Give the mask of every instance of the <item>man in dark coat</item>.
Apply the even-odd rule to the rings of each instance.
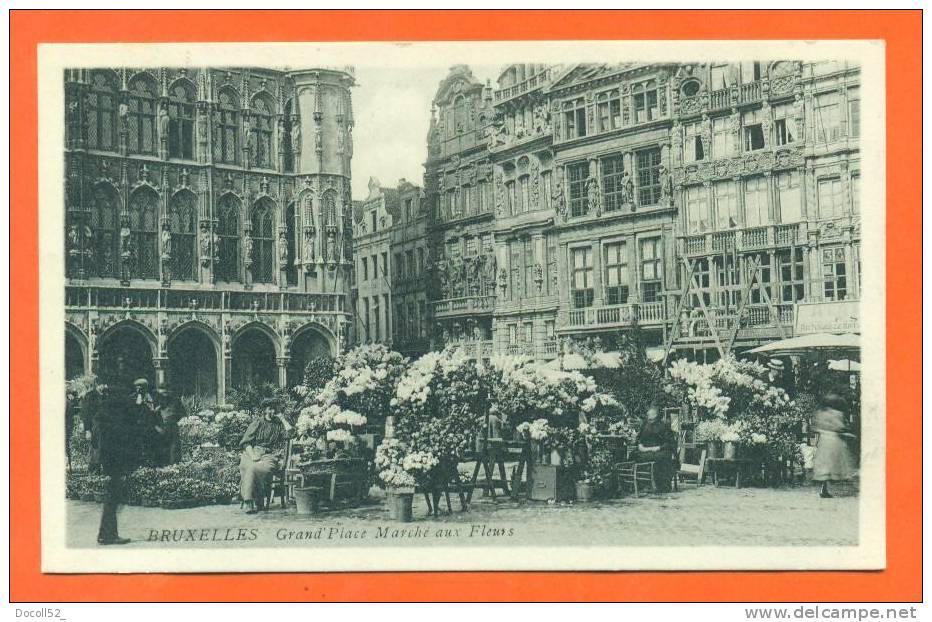
[[[638,445],[637,460],[643,462],[654,462],[654,483],[658,492],[670,492],[674,468],[674,457],[677,447],[677,439],[669,423],[660,417],[659,407],[653,404],[648,407],[647,417],[642,426],[637,438]]]
[[[139,422],[136,417],[137,411],[131,397],[116,389],[104,390],[97,409],[95,425],[100,471],[109,478],[98,535],[98,543],[102,545],[125,544],[130,540],[119,536],[117,522],[117,510],[124,497],[125,476],[137,467],[139,461],[138,442]]]
[[[158,450],[155,466],[166,466],[181,461],[181,447],[178,426],[178,422],[181,418],[180,405],[168,387],[164,384],[159,387],[156,397],[156,407],[158,415],[156,419],[155,429],[158,434]]]

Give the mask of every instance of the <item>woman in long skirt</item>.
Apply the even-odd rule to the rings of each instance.
[[[820,434],[813,461],[813,480],[821,482],[820,497],[829,499],[833,496],[829,491],[828,483],[851,480],[853,470],[851,457],[844,437],[849,435],[843,412],[846,406],[844,399],[835,394],[826,394],[822,400],[822,407],[813,414],[813,426]]]
[[[290,436],[292,427],[282,414],[278,412],[279,402],[273,399],[267,399],[262,402],[262,414],[249,425],[240,443],[242,450],[240,466],[241,480],[241,496],[246,506],[246,514],[253,514],[262,507],[267,496],[273,473],[279,467],[280,459],[279,453],[286,440]]]

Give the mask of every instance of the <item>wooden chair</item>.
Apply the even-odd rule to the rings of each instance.
[[[289,499],[293,496],[293,488],[296,483],[295,477],[300,474],[300,470],[294,468],[295,457],[294,450],[303,444],[300,442],[289,439],[286,443],[283,461],[279,468],[272,473],[272,477],[268,492],[268,498],[266,499],[265,508],[267,511],[271,506],[272,502],[276,496],[280,499],[281,507],[285,508]]]
[[[654,462],[623,462],[616,465],[615,469],[617,481],[620,488],[630,487],[633,491],[636,498],[639,496],[641,490],[656,490],[656,486],[654,480]]]
[[[707,455],[707,449],[701,450],[698,464],[692,464],[686,461],[687,456],[686,447],[681,446],[679,451],[680,467],[674,474],[673,484],[674,490],[678,490],[678,484],[682,481],[684,482],[690,479],[694,479],[697,487],[701,486],[705,473],[705,466]]]

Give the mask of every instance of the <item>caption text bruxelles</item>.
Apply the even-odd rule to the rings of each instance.
[[[409,527],[383,526],[356,528],[341,526],[321,526],[305,529],[279,528],[272,534],[277,541],[295,541],[404,540],[446,539],[466,538],[471,539],[507,538],[515,536],[515,529],[511,527],[496,527],[481,523],[452,526],[413,526]],[[265,532],[270,530],[254,528],[189,528],[187,529],[150,529],[146,540],[150,542],[181,543],[235,542],[253,542],[265,538]]]

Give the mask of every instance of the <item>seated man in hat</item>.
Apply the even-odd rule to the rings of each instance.
[[[258,509],[262,509],[269,490],[273,473],[279,467],[280,459],[279,454],[286,440],[291,436],[292,427],[280,411],[281,405],[277,399],[269,398],[262,402],[260,415],[254,419],[247,429],[240,443],[242,450],[240,466],[241,480],[241,496],[246,505],[246,514],[254,514]]]

